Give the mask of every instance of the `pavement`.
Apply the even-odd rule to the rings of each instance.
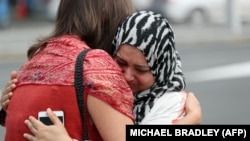
[[[11,58],[14,56],[25,56],[28,48],[36,39],[38,37],[42,35],[46,35],[50,33],[53,29],[54,23],[50,21],[41,20],[33,19],[28,19],[21,21],[13,21],[9,28],[4,29],[0,29],[0,60],[5,58]],[[250,41],[250,24],[246,24],[242,26],[240,32],[236,32],[225,26],[221,25],[194,26],[188,25],[178,25],[172,24],[173,29],[175,33],[175,39],[177,44],[195,44],[200,43],[223,42],[233,42]]]

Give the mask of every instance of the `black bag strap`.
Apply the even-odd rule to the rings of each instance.
[[[76,94],[78,105],[81,115],[83,127],[83,137],[84,141],[89,139],[87,132],[86,121],[84,107],[84,96],[83,98],[84,90],[83,73],[83,71],[82,73],[84,67],[83,62],[83,60],[86,54],[90,49],[85,49],[78,54],[77,59],[75,65],[75,70],[74,79]]]

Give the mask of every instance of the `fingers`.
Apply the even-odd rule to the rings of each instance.
[[[17,75],[17,72],[16,71],[12,71],[11,73],[10,80],[5,86],[4,91],[3,89],[3,94],[7,94],[11,92],[15,89],[17,81],[17,77],[16,79]]]
[[[35,141],[35,137],[27,133],[24,133],[23,137],[29,141]]]
[[[189,92],[187,96],[187,99],[186,104],[187,108],[191,109],[196,108],[197,108],[198,104],[199,106],[199,101],[198,100],[195,96],[193,92]]]
[[[26,120],[24,122],[34,136],[31,135],[26,133],[25,132],[24,137],[28,139],[29,140],[34,140],[36,136],[37,137],[40,137],[38,136],[39,132],[40,132],[44,130],[45,130],[46,126],[44,123],[43,125],[43,123],[32,116],[31,116]]]
[[[26,120],[24,122],[26,125],[34,135],[37,133],[37,127],[38,129],[37,125],[38,126],[35,121],[36,119],[33,117],[31,116]]]
[[[12,91],[16,88],[17,78],[16,80],[17,76],[17,72],[16,71],[12,71],[10,75],[10,79],[11,79],[5,86],[2,92],[1,98],[0,103],[1,101],[1,107],[5,110],[7,109],[9,102],[13,94]]]
[[[192,101],[189,103],[192,103],[198,105],[200,104],[198,99],[197,98],[194,94],[193,92],[189,92],[188,95],[189,96],[187,98]]]
[[[13,79],[9,81],[5,86],[3,93],[8,93],[14,90],[15,86],[16,88],[17,79]]]
[[[54,125],[63,125],[61,121],[56,115],[53,111],[52,113],[52,111],[49,107],[47,110],[47,112],[48,116]]]
[[[35,141],[35,137],[29,134],[25,133],[24,132],[23,137],[29,141]]]
[[[40,133],[44,132],[46,129],[46,125],[44,124],[40,121],[35,118],[36,117],[31,116],[26,120],[24,122],[31,132],[32,134],[25,133],[24,132],[23,137],[29,141],[35,141],[42,140],[40,139],[42,135]]]
[[[200,103],[196,96],[195,96],[193,92],[189,92],[188,94],[186,107],[187,113],[191,113],[196,116],[194,116],[195,118],[193,119],[196,119],[196,123],[200,124],[202,121],[202,111]]]
[[[10,80],[11,79],[12,80],[17,78],[17,72],[16,71],[12,71],[11,74]]]
[[[188,93],[184,91],[183,92],[187,94],[187,98],[185,106],[186,115],[184,117],[177,120],[176,121],[174,124],[192,124],[196,125],[201,124],[202,120],[201,106],[200,105],[199,101],[196,97],[193,92],[188,92]]]
[[[29,129],[33,135],[26,133],[23,134],[23,137],[29,141],[35,141],[36,139],[37,132],[38,132],[35,120],[37,120],[33,117],[31,116],[26,120],[24,122]]]
[[[13,93],[11,92],[12,93],[8,93],[6,94],[2,93],[1,99],[0,103],[1,101],[1,107],[5,110],[6,110],[9,103],[9,99],[10,99]]]
[[[5,110],[6,110],[8,105],[9,101],[11,98],[13,94],[12,92],[16,87],[17,79],[12,79],[14,80],[9,81],[4,88],[2,92],[1,101],[0,100],[2,108]]]
[[[7,98],[7,101],[6,98],[2,98],[1,103],[1,105],[2,109],[6,111],[10,100]]]
[[[66,129],[63,125],[60,120],[49,107],[47,110],[47,113],[49,117],[54,124],[55,125],[46,125],[32,116],[31,116],[26,120],[24,122],[30,131],[32,133],[25,133],[24,132],[23,137],[29,141],[72,141],[71,137],[68,134]]]

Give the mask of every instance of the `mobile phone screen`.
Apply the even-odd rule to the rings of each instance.
[[[49,117],[39,117],[39,120],[45,124],[46,125],[52,125],[53,124],[51,120],[50,121]],[[61,121],[63,124],[63,117],[62,116],[58,116],[58,117]]]
[[[48,116],[46,112],[47,111],[40,111],[38,114],[38,119],[46,125],[52,125],[53,124],[49,117]],[[53,111],[58,118],[60,119],[63,124],[64,124],[64,115],[63,111]]]

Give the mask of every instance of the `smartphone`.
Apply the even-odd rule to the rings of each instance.
[[[48,116],[46,111],[40,111],[38,114],[38,120],[39,120],[45,124],[46,125],[52,125],[53,124],[49,117]],[[64,125],[64,112],[62,111],[53,111],[56,115],[61,121]]]

